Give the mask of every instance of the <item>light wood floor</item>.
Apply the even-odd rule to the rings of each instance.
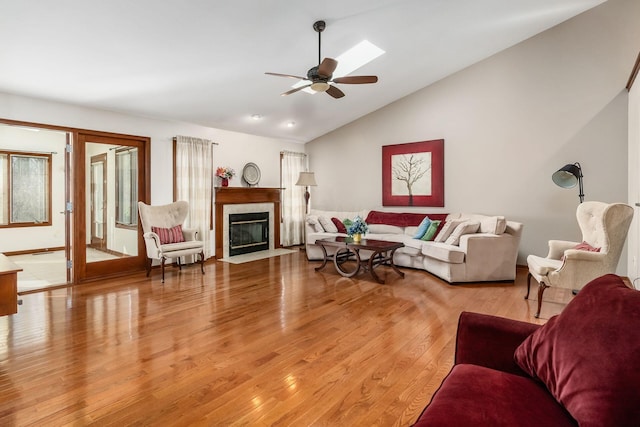
[[[55,425],[184,425],[405,426],[413,423],[452,365],[457,318],[463,309],[541,323],[564,308],[562,303],[544,302],[541,320],[534,319],[535,301],[525,301],[526,270],[519,270],[517,282],[451,286],[425,272],[405,269],[404,280],[385,267],[387,285],[374,284],[367,274],[350,280],[337,275],[331,264],[318,274],[300,251],[289,255],[239,265],[209,261],[204,277],[195,266],[168,270],[164,286],[156,270],[148,280],[143,273],[121,279],[24,295],[17,315],[0,317],[0,426]],[[548,289],[544,300],[566,302],[571,294]]]

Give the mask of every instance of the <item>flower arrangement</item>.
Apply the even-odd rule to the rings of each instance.
[[[235,171],[231,168],[226,166],[224,167],[217,167],[215,175],[223,179],[230,179],[235,175]]]
[[[365,234],[368,230],[368,226],[364,220],[359,216],[357,216],[349,226],[347,232],[349,236],[352,236],[356,234]]]

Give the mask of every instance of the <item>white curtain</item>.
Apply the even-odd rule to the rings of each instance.
[[[296,245],[304,243],[304,224],[306,212],[304,196],[305,187],[295,185],[301,172],[307,171],[307,154],[291,152],[281,152],[281,189],[283,187],[281,204],[282,216],[281,235],[282,245],[287,246]]]
[[[176,136],[175,160],[176,166],[175,174],[176,190],[176,199],[189,202],[189,214],[185,222],[185,228],[198,229],[199,239],[205,242],[204,248],[205,258],[209,258],[211,254],[211,233],[212,195],[213,165],[213,153],[212,142],[204,139],[181,136]]]

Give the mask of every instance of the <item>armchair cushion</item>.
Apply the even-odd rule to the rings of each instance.
[[[472,364],[455,365],[414,426],[433,426],[444,427],[475,426],[508,427],[517,426],[521,427],[560,426],[575,426],[572,419],[566,416],[566,412],[540,384],[528,378]]]
[[[540,380],[552,394],[582,426],[605,426],[640,425],[640,370],[637,365],[640,351],[640,292],[627,287],[618,276],[610,274],[601,277],[587,284],[561,314],[552,318],[523,342],[515,351],[515,360],[524,371]]]
[[[151,230],[158,235],[161,245],[165,244],[185,242],[181,224],[176,226],[169,228],[165,228],[152,226]]]

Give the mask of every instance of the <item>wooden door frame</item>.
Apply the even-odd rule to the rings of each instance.
[[[75,282],[83,282],[111,276],[121,275],[144,270],[146,263],[146,251],[142,234],[142,226],[138,220],[138,242],[137,255],[105,261],[86,263],[86,237],[87,233],[86,214],[86,187],[82,184],[75,186],[74,191],[75,232],[73,245]],[[82,130],[77,130],[75,137],[77,143],[74,149],[74,163],[76,167],[75,183],[86,183],[86,143],[98,143],[113,144],[117,140],[117,145],[126,145],[138,148],[138,198],[148,204],[150,197],[150,138],[146,137]]]
[[[0,123],[10,125],[39,128],[66,132],[72,137],[67,141],[72,149],[69,161],[65,193],[67,197],[67,202],[71,203],[72,211],[65,211],[66,235],[65,252],[69,252],[66,259],[73,261],[71,276],[68,281],[75,284],[103,277],[110,277],[129,274],[133,272],[144,271],[146,263],[146,251],[142,234],[142,226],[138,220],[138,255],[134,257],[123,258],[125,264],[121,267],[115,268],[111,265],[105,267],[101,261],[87,270],[86,263],[86,197],[84,184],[78,185],[72,183],[84,183],[86,178],[85,153],[85,147],[84,142],[80,143],[80,136],[86,137],[90,136],[94,142],[101,142],[95,138],[113,138],[126,140],[139,149],[138,156],[139,185],[138,192],[138,199],[146,203],[150,203],[151,191],[150,183],[151,159],[151,137],[137,136],[54,125],[0,118]]]
[[[90,158],[90,169],[93,167],[94,163],[103,163],[103,175],[102,179],[103,183],[102,202],[103,207],[102,210],[103,214],[102,215],[102,243],[100,246],[96,247],[94,243],[93,225],[95,217],[94,216],[95,209],[91,208],[91,234],[90,245],[96,248],[100,250],[104,250],[108,247],[107,242],[106,224],[107,200],[107,190],[106,186],[107,168],[107,157],[106,153],[95,155]],[[94,180],[93,171],[90,170],[91,177],[91,190],[90,192],[92,200],[94,195]]]

